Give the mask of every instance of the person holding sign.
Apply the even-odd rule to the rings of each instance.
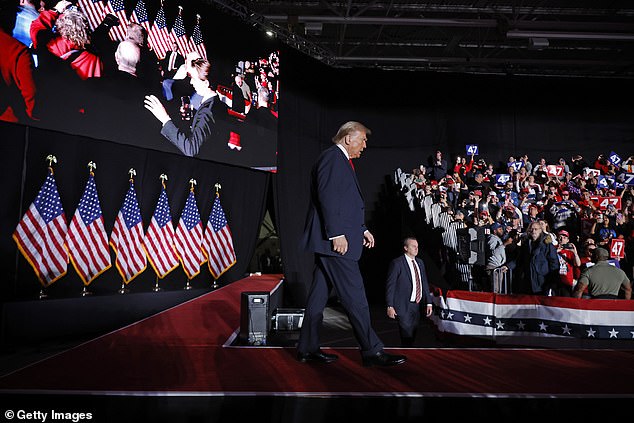
[[[581,298],[584,290],[587,286],[591,299],[618,299],[621,289],[624,293],[623,298],[627,300],[631,300],[632,290],[632,286],[631,282],[624,271],[608,263],[609,253],[606,249],[598,247],[594,251],[594,257],[595,265],[584,270],[581,274],[574,290],[574,297]]]

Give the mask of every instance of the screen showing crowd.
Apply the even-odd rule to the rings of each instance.
[[[257,37],[241,22],[228,24],[228,18],[209,6],[201,5],[185,14],[181,5],[153,0],[125,2],[121,0],[75,0],[71,1],[1,0],[0,59],[3,83],[0,104],[0,120],[20,123],[194,157],[270,171],[276,171],[278,105],[279,101],[279,52],[276,46]]]

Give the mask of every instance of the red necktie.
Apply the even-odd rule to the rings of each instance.
[[[420,277],[417,264],[416,264],[415,260],[412,260],[412,262],[415,274],[416,280],[416,297],[415,302],[419,303],[421,299],[422,293]]]
[[[351,166],[353,170],[355,170],[354,165],[352,161],[352,159],[349,159],[350,166]]]

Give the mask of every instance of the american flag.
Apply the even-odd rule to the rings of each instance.
[[[13,237],[20,251],[33,268],[41,284],[45,287],[51,284],[66,274],[68,262],[68,253],[65,247],[65,240],[67,232],[67,224],[52,169],[49,168],[48,176],[36,197],[14,231]]]
[[[150,25],[147,11],[143,0],[138,0],[134,9],[130,17],[130,22],[134,22],[140,24],[149,34],[150,30]]]
[[[157,205],[148,228],[143,242],[148,258],[158,277],[163,278],[169,273],[177,267],[179,263],[174,246],[174,232],[167,193],[164,186],[163,187]]]
[[[70,224],[67,236],[67,243],[71,260],[77,272],[85,285],[89,285],[94,279],[106,270],[111,267],[111,261],[107,235],[105,230],[103,217],[93,174],[91,172],[84,192]]]
[[[124,283],[128,283],[147,268],[147,261],[145,252],[143,248],[143,225],[133,181],[130,181],[130,186],[127,192],[122,206],[116,218],[110,240],[110,244],[114,250],[116,255],[115,263]]]
[[[182,16],[183,15],[179,12],[178,16],[177,16],[172,29],[172,39],[174,39],[178,45],[181,55],[185,56],[189,53],[191,49],[186,32]]]
[[[163,59],[168,51],[171,49],[171,44],[170,35],[167,28],[163,7],[161,7],[157,14],[154,22],[149,33],[149,43],[159,59]]]
[[[109,33],[110,38],[114,41],[121,41],[125,40],[128,21],[126,14],[124,0],[108,0],[108,2],[105,9],[105,13],[109,13],[115,15],[120,21],[119,25],[112,27]]]
[[[190,40],[190,44],[189,51],[195,51],[200,54],[200,56],[206,59],[207,58],[207,54],[203,39],[202,34],[199,23],[197,23],[193,30],[192,36]]]
[[[188,279],[191,279],[199,273],[201,264],[205,262],[202,250],[202,243],[203,229],[201,220],[194,193],[192,188],[189,194],[184,208],[180,218],[175,237],[176,250]]]
[[[79,8],[84,14],[88,19],[90,28],[94,31],[97,26],[101,23],[106,13],[104,10],[104,6],[101,0],[78,0],[78,4]]]
[[[217,279],[232,266],[236,263],[236,255],[234,250],[231,232],[218,195],[216,196],[205,232],[203,242],[203,250],[208,260],[208,266],[214,278]]]

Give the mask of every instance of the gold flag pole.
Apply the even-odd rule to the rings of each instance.
[[[129,181],[132,185],[134,182],[134,178],[136,175],[136,171],[134,168],[130,168],[128,172],[129,176]],[[122,295],[130,292],[130,291],[126,286],[126,285],[125,281],[122,281],[122,283],[121,287],[118,291],[118,293]]]
[[[219,197],[219,191],[221,188],[221,184],[217,182],[214,186],[215,188],[215,193],[216,197]],[[219,285],[216,278],[213,279],[212,289],[216,289],[220,286]],[[213,278],[213,275],[212,276]]]
[[[197,181],[193,178],[189,180],[190,186],[190,191],[193,192],[194,190],[194,186],[197,185]],[[184,290],[191,290],[192,288],[192,286],[190,284],[190,279],[188,275],[187,276],[187,280]]]
[[[98,167],[95,165],[97,164],[92,161],[90,161],[87,166],[89,169],[89,175],[94,177],[94,170]],[[82,296],[83,297],[92,295],[92,292],[88,291],[87,287],[84,283],[83,289],[81,294]]]
[[[48,162],[48,168],[52,175],[53,173],[53,163],[57,164],[57,160],[56,156],[50,154],[45,158]],[[39,293],[39,298],[40,300],[48,298],[48,295],[46,291],[46,288],[42,286]]]
[[[162,291],[162,288],[159,287],[159,280],[158,273],[156,276],[155,285],[153,289],[154,292],[158,292]],[[168,180],[168,176],[165,174],[161,174],[159,177],[161,181],[162,188],[166,188],[166,186],[165,181]]]

